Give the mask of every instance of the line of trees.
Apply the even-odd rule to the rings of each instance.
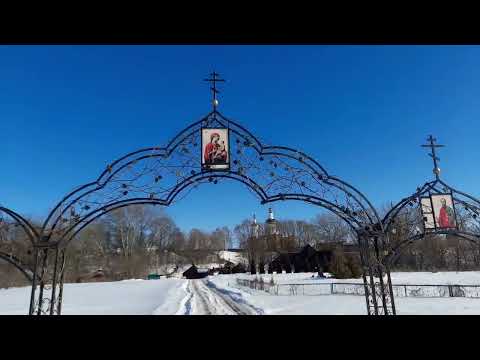
[[[351,243],[354,239],[350,230],[346,223],[336,216],[329,213],[323,213],[318,215],[312,221],[296,220],[277,220],[276,228],[281,237],[290,237],[294,239],[294,242],[285,245],[285,249],[281,248],[277,250],[284,250],[293,247],[298,248],[308,244],[314,247],[318,247],[322,244],[329,243]],[[234,233],[242,248],[248,248],[248,241],[252,231],[251,224],[251,220],[245,218],[241,223],[234,227]],[[259,223],[259,237],[266,234],[265,224]]]
[[[99,266],[113,277],[119,278],[144,277],[149,272],[167,273],[172,270],[168,267],[173,264],[180,266],[190,263],[200,263],[207,255],[214,256],[216,252],[230,246],[232,242],[231,231],[226,227],[218,228],[212,232],[206,232],[199,229],[193,229],[187,233],[182,232],[171,217],[166,214],[162,208],[140,205],[122,208],[111,212],[81,233],[78,239],[74,240],[69,248],[70,253],[67,259],[74,259],[72,275],[83,273],[87,270],[93,270],[92,265],[87,269],[88,264]],[[201,250],[205,251],[200,259],[196,254],[196,250]]]
[[[325,213],[316,216],[312,221],[294,220],[277,220],[277,229],[282,240],[275,242],[273,247],[266,238],[261,242],[251,238],[251,220],[245,220],[234,228],[234,232],[240,243],[241,247],[245,249],[249,263],[266,264],[276,252],[289,252],[308,244],[316,248],[326,244],[355,244],[355,236],[349,227],[339,218],[333,214]],[[414,242],[400,247],[391,270],[406,271],[457,271],[480,270],[480,242],[472,242],[458,236],[450,235],[427,235]],[[423,220],[418,207],[406,207],[396,218],[389,236],[389,247],[394,248],[408,239],[423,232]],[[480,221],[472,218],[460,208],[456,212],[457,222],[460,229],[475,234],[480,234]],[[335,250],[335,264],[333,264],[336,269],[350,269],[342,273],[358,274],[357,264],[343,255],[342,251]],[[265,224],[258,224],[259,228],[258,232],[260,239],[266,233]],[[384,206],[381,213],[386,214],[392,205]]]
[[[267,253],[291,251],[309,244],[315,248],[331,243],[355,243],[355,237],[349,228],[340,218],[328,213],[319,214],[312,221],[294,220],[277,220],[277,229],[281,240],[271,242],[253,241],[251,237],[252,233],[251,220],[245,219],[231,230],[226,225],[211,232],[193,229],[187,233],[182,231],[161,207],[138,205],[119,209],[108,214],[83,230],[67,249],[67,261],[66,282],[76,282],[85,274],[101,268],[109,280],[146,276],[149,271],[170,272],[168,265],[175,264],[181,266],[190,263],[221,262],[216,253],[220,250],[233,247],[234,241],[243,249],[248,260],[257,263],[265,263]],[[448,270],[480,270],[480,245],[452,236],[436,236],[432,235],[404,247],[394,265],[393,270],[431,271]],[[31,252],[31,245],[22,228],[2,219],[0,223],[0,251],[12,254],[28,266],[33,267],[33,258]],[[394,247],[422,230],[422,220],[418,208],[406,208],[397,218],[389,235],[390,246]],[[0,287],[24,285],[26,281],[21,273],[4,261],[0,259]],[[480,233],[480,222],[472,222],[461,209],[457,209],[457,220],[461,227],[473,233]],[[258,233],[260,237],[266,233],[265,224],[259,223]],[[384,207],[383,214],[390,208]]]
[[[86,275],[102,268],[107,280],[115,280],[139,277],[143,278],[150,272],[168,273],[172,264],[180,267],[192,263],[196,264],[222,262],[218,257],[217,251],[232,247],[235,240],[239,247],[246,250],[247,257],[256,256],[268,250],[280,251],[301,247],[307,244],[315,246],[325,242],[349,242],[351,238],[348,228],[338,217],[326,214],[318,215],[313,221],[287,220],[277,222],[278,230],[282,237],[282,241],[265,248],[261,243],[249,241],[251,230],[251,220],[244,220],[231,231],[227,226],[220,227],[211,232],[193,229],[186,233],[181,230],[162,208],[140,205],[122,208],[107,214],[84,229],[67,247],[66,282],[78,282]],[[3,222],[0,228],[0,250],[14,254],[33,268],[33,260],[29,243],[21,227]],[[0,287],[25,285],[26,281],[21,273],[8,264],[4,263],[0,259]],[[263,224],[259,224],[261,235],[264,231]]]
[[[67,247],[65,282],[81,281],[84,276],[101,269],[108,280],[115,280],[139,277],[143,278],[151,271],[165,273],[172,271],[171,264],[180,267],[189,263],[214,262],[219,260],[216,252],[232,246],[233,238],[232,233],[228,227],[220,227],[211,232],[193,229],[187,233],[181,231],[172,218],[167,215],[162,208],[142,205],[135,205],[113,211],[86,227]],[[20,258],[24,263],[33,268],[33,259],[29,242],[22,228],[3,220],[0,223],[0,251]],[[28,283],[21,273],[10,264],[0,259],[0,287],[20,286]],[[196,250],[203,250],[199,257]]]

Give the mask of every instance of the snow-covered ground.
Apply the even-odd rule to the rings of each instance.
[[[275,296],[259,290],[254,290],[236,285],[235,277],[254,279],[255,275],[242,275],[221,275],[210,278],[211,283],[223,288],[225,292],[231,292],[253,306],[262,309],[264,314],[286,315],[290,314],[295,315],[307,314],[316,315],[366,315],[365,297],[361,296],[345,295],[297,296]],[[457,315],[480,314],[480,299],[464,298],[403,298],[397,297],[395,300],[397,315]],[[402,284],[450,284],[454,283],[465,284],[480,284],[474,280],[480,278],[480,272],[446,273],[444,277],[437,275],[441,273],[392,273],[392,283],[401,284],[397,280],[401,280]],[[279,274],[273,275],[276,283],[280,284],[284,283],[335,282],[360,282],[360,279],[311,279],[312,274],[304,273],[295,274]],[[264,281],[269,280],[272,275],[264,275]]]
[[[430,284],[437,285],[448,284],[471,285],[480,285],[480,271],[467,271],[463,272],[438,272],[434,273],[430,272],[395,272],[391,273],[392,284],[407,284],[425,285]],[[257,275],[262,277],[265,282],[269,282],[273,276],[275,284],[300,284],[341,282],[352,283],[362,283],[363,279],[345,279],[323,278],[318,278],[316,273],[285,273],[283,274],[269,274]],[[256,275],[239,274],[231,276],[251,280],[255,279]]]
[[[252,315],[263,314],[263,310],[252,306],[240,298],[235,298],[235,293],[216,286],[210,280],[190,280],[185,284],[184,288],[188,294],[183,301],[177,314],[186,315]]]
[[[62,314],[90,314],[94,315],[129,314],[150,314],[154,313],[165,314],[175,314],[179,308],[179,304],[186,295],[182,288],[186,280],[174,279],[164,279],[156,281],[138,280],[128,280],[115,282],[93,283],[65,284],[63,296]],[[0,289],[0,315],[7,314],[24,314],[28,313],[30,290],[29,286],[20,288]]]
[[[129,280],[116,282],[96,283],[65,284],[62,314],[179,314],[352,314],[365,315],[365,297],[352,295],[294,296],[275,296],[262,291],[238,286],[235,278],[255,278],[255,275],[238,274],[212,276],[202,280],[189,280],[177,278],[154,280]],[[409,314],[480,314],[480,299],[462,298],[404,298],[396,297],[396,306],[398,315]],[[393,284],[480,284],[480,272],[412,273],[392,273]],[[26,314],[28,311],[30,287],[0,289],[0,314]],[[296,283],[340,282],[340,280],[311,278],[312,273],[300,273],[298,274],[274,274],[274,280],[277,284]],[[359,282],[359,279],[348,279],[341,282]],[[267,283],[273,275],[264,275],[264,279]]]

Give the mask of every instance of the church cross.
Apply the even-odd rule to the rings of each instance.
[[[439,179],[440,170],[438,167],[438,163],[436,162],[441,160],[436,155],[435,149],[440,147],[444,147],[444,145],[436,144],[436,140],[431,134],[427,140],[428,142],[429,140],[429,144],[421,145],[423,147],[427,147],[431,148],[431,153],[427,154],[433,159],[434,167],[433,171],[435,175],[437,180]]]
[[[203,79],[205,80],[203,81],[210,82],[214,85],[211,88],[213,100],[212,99],[213,109],[215,112],[218,105],[218,101],[216,95],[219,91],[216,86],[217,82],[225,82],[225,80],[220,78],[218,73],[214,71],[210,74],[211,78],[207,79]]]

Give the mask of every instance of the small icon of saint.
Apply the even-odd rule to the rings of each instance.
[[[446,199],[442,198],[441,201],[442,206],[441,207],[439,212],[438,223],[440,228],[450,228],[455,227],[455,219],[454,212],[452,208],[452,207],[446,205]]]

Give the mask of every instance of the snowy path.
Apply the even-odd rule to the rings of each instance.
[[[207,281],[199,280],[189,280],[186,289],[187,294],[180,311],[176,314],[191,315],[248,315],[257,314],[258,312],[246,304],[240,304],[238,303],[226,294],[222,294],[215,286]]]
[[[127,280],[114,282],[65,284],[62,314],[70,315],[120,315],[127,314],[131,315],[216,314],[224,315],[228,314],[305,315],[366,315],[365,298],[361,296],[337,295],[313,296],[302,295],[292,296],[278,296],[269,294],[263,291],[242,287],[236,284],[236,278],[255,278],[244,274],[238,275],[220,275],[198,280],[190,280],[177,278],[163,279],[153,281],[145,280]],[[397,297],[395,301],[398,315],[414,315],[480,314],[480,299],[468,298],[423,298]],[[480,272],[462,272],[425,273],[392,273],[393,283],[470,284],[480,284]],[[0,289],[0,315],[14,314],[23,315],[28,313],[30,287]],[[310,273],[280,274],[274,276],[275,283],[330,283],[335,279],[313,279]],[[264,280],[270,280],[272,276],[268,275]]]

